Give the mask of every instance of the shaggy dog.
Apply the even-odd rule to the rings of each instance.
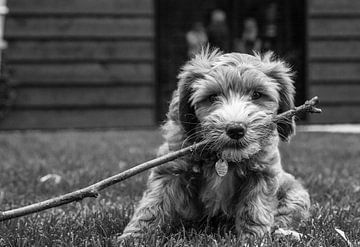
[[[228,222],[232,222],[232,226],[240,236],[263,236],[278,227],[289,228],[294,222],[307,217],[310,203],[308,193],[294,177],[282,169],[280,154],[278,148],[279,140],[287,141],[294,132],[295,124],[294,119],[276,124],[271,121],[272,117],[293,107],[294,88],[290,69],[281,61],[274,59],[271,53],[254,56],[236,53],[223,54],[216,50],[205,49],[184,65],[178,77],[178,89],[174,92],[166,122],[163,127],[165,142],[159,149],[159,156],[199,141],[207,141],[207,145],[195,154],[183,157],[153,169],[148,181],[148,186],[130,222],[123,232],[122,238],[170,226],[180,225],[184,222],[200,222],[205,220],[224,219]]]

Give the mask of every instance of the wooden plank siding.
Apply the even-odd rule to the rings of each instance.
[[[11,82],[17,85],[52,84],[63,84],[64,86],[68,86],[78,84],[85,86],[93,84],[131,84],[140,83],[153,84],[154,80],[154,72],[152,64],[144,63],[128,63],[100,62],[62,63],[48,63],[39,62],[30,64],[26,63],[22,64],[18,63],[13,63],[9,69],[10,81]]]
[[[346,41],[342,40],[312,40],[309,44],[309,49],[308,51],[311,59],[318,61],[353,61],[351,60],[358,61],[360,58],[360,52],[355,52],[360,50],[360,42],[355,40]]]
[[[6,36],[8,40],[21,39],[65,39],[88,39],[92,38],[97,39],[108,38],[114,38],[118,39],[125,38],[152,38],[154,34],[153,22],[151,18],[145,17],[132,18],[122,17],[49,17],[40,17],[17,17],[9,18],[6,23],[6,27],[7,31]]]
[[[326,84],[314,85],[310,88],[309,95],[318,95],[321,100],[321,104],[329,105],[333,106],[340,105],[355,105],[360,104],[360,83],[352,85],[344,84],[346,85],[338,84]]]
[[[89,109],[85,108],[63,109],[15,109],[1,122],[1,128],[5,130],[13,130],[15,125],[17,129],[46,129],[69,128],[114,128],[118,127],[125,128],[141,128],[153,126],[154,122],[154,117],[153,110],[148,108],[130,109],[132,108],[96,108],[92,107]]]
[[[9,13],[6,18],[5,27],[5,37],[9,47],[4,51],[5,70],[16,97],[10,111],[4,120],[0,121],[0,129],[30,129],[79,128],[100,128],[115,127],[128,128],[151,127],[156,124],[156,116],[154,48],[155,28],[153,0],[22,0],[8,1]]]
[[[153,93],[153,86],[141,86],[135,87],[130,85],[128,86],[112,86],[88,87],[84,90],[83,86],[61,87],[63,86],[40,87],[21,87],[16,90],[17,97],[14,103],[14,106],[24,108],[46,108],[79,107],[107,107],[109,106],[114,107],[118,106],[141,107],[153,107],[155,103]],[[63,98],[65,94],[67,98]]]
[[[56,40],[52,41],[25,41],[13,41],[8,44],[8,48],[6,53],[8,61],[13,63],[17,62],[22,63],[27,62],[31,63],[44,62],[72,62],[76,61],[81,62],[115,61],[148,62],[152,63],[154,58],[154,46],[152,42],[146,41],[84,41],[80,42],[74,41],[60,41]]]
[[[334,15],[343,14],[347,16],[348,16],[352,14],[360,14],[360,1],[348,0],[308,0],[308,12],[310,15],[317,14],[321,15],[328,14],[336,14]]]
[[[341,83],[345,83],[349,81],[359,82],[360,76],[360,70],[359,63],[355,61],[354,62],[338,61],[331,61],[331,58],[326,61],[312,61],[309,67],[309,77],[310,81],[315,83],[320,82],[328,82],[340,84]]]
[[[21,14],[25,15],[34,14],[40,14],[42,15],[47,14],[52,15],[56,14],[63,15],[71,14],[100,15],[102,14],[106,16],[118,14],[123,15],[130,15],[147,14],[151,16],[153,15],[153,0],[105,0],[101,1],[97,0],[26,0],[17,0],[15,1],[9,1],[9,5],[11,8],[11,14]]]
[[[313,16],[309,24],[308,30],[310,38],[322,38],[326,39],[335,38],[346,38],[347,36],[352,37],[360,37],[360,23],[358,18],[348,18],[344,17],[336,18],[322,17],[316,18],[316,16]],[[360,19],[360,14],[359,17]]]
[[[310,116],[310,123],[360,123],[360,32],[360,1],[346,0],[307,0],[308,10],[308,39],[307,43],[308,63],[307,69],[308,73],[308,80],[307,84],[309,97],[316,95],[320,97],[321,103],[324,113],[319,116]]]

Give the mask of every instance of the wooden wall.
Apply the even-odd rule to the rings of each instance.
[[[56,128],[117,127],[146,127],[155,125],[155,96],[154,39],[155,33],[153,0],[9,0],[8,5],[10,12],[6,19],[5,35],[8,45],[4,59],[9,81],[17,96],[14,105],[6,118],[0,122],[0,129]]]
[[[308,72],[308,96],[319,95],[324,113],[310,118],[311,123],[329,123],[360,122],[360,0],[308,0]]]

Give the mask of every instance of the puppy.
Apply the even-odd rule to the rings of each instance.
[[[278,145],[280,140],[287,141],[294,132],[295,125],[294,120],[275,124],[271,121],[272,117],[293,107],[294,88],[291,71],[284,62],[274,59],[271,53],[254,56],[236,53],[223,54],[217,50],[204,49],[183,67],[178,77],[178,89],[174,92],[166,122],[163,127],[164,144],[159,148],[159,156],[199,141],[206,141],[207,145],[201,150],[197,150],[196,154],[183,157],[153,169],[148,180],[148,186],[128,225],[123,232],[122,238],[188,222],[197,222],[205,220],[226,219],[241,237],[254,236],[261,237],[279,227],[289,228],[295,222],[307,217],[310,204],[308,193],[294,177],[283,170]]]

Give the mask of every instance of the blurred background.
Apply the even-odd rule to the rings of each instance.
[[[0,95],[0,129],[106,128],[110,127],[131,128],[150,128],[158,126],[165,117],[171,93],[176,87],[176,76],[182,64],[204,44],[209,43],[227,52],[233,51],[247,53],[271,50],[290,63],[297,72],[295,80],[297,89],[296,104],[302,104],[305,99],[318,95],[325,113],[304,119],[301,123],[359,123],[360,117],[360,1],[356,0],[196,0],[14,0],[2,1],[0,11],[2,17],[1,68]]]

